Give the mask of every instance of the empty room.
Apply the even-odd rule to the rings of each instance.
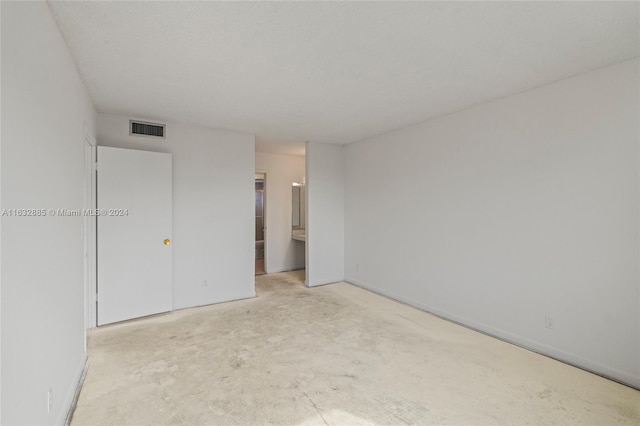
[[[8,1],[0,1],[0,31],[0,424],[5,425],[553,425],[640,425],[640,2],[625,2],[444,2]]]

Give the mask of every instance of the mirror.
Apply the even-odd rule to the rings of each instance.
[[[304,184],[296,183],[294,181],[292,188],[292,230],[305,229],[306,218],[305,211],[306,193],[306,189]]]

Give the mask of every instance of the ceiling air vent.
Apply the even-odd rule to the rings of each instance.
[[[130,135],[138,135],[156,138],[165,138],[165,125],[163,124],[145,122],[130,120]]]

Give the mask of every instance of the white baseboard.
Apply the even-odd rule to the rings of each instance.
[[[56,423],[58,425],[69,425],[79,395],[83,384],[86,372],[87,360],[86,354],[82,358],[77,368],[72,381],[72,385],[68,389],[62,402],[61,408]]]
[[[599,363],[536,341],[483,324],[476,321],[440,310],[436,308],[397,296],[391,292],[385,291],[353,278],[345,278],[346,282],[389,298],[406,304],[482,333],[516,345],[523,348],[552,358],[565,363],[604,377],[640,390],[640,377]]]
[[[268,274],[274,273],[287,272],[297,270],[305,269],[305,265],[303,264],[304,265],[299,265],[283,266],[272,268],[274,267],[269,267],[268,270],[266,268],[265,271]]]
[[[232,296],[228,299],[221,300],[207,301],[203,303],[194,305],[180,306],[174,307],[169,311],[159,314],[168,314],[179,311],[187,309],[203,307],[215,305],[225,303],[244,300],[251,299],[256,297],[255,285],[252,292],[247,295],[240,295]],[[136,319],[144,319],[144,317]]]
[[[334,278],[328,278],[317,280],[312,283],[304,283],[309,287],[314,287],[343,282],[344,282],[344,278],[340,277],[336,277]]]

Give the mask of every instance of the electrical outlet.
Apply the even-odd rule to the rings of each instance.
[[[53,403],[53,392],[52,388],[49,388],[47,395],[47,413],[50,413],[52,409]]]
[[[206,287],[208,286],[208,282],[207,280],[203,280],[202,284],[205,288]]]
[[[555,330],[555,326],[556,326],[554,317],[548,314],[546,315],[545,316],[545,327],[552,330]]]
[[[360,272],[360,264],[358,263],[356,263],[356,272]]]

